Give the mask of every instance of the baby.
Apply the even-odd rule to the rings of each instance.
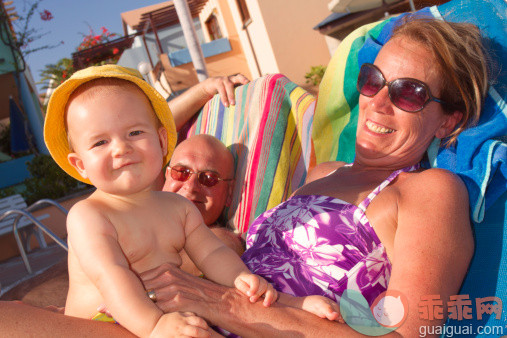
[[[67,217],[69,285],[65,314],[83,318],[93,318],[98,305],[104,303],[116,321],[138,336],[180,335],[207,336],[209,328],[204,320],[191,314],[177,312],[164,314],[149,297],[137,275],[167,262],[181,266],[180,252],[183,248],[207,278],[222,285],[235,286],[254,301],[264,294],[264,305],[269,306],[277,297],[276,291],[262,278],[251,273],[236,254],[215,237],[205,224],[198,210],[190,201],[174,193],[154,191],[155,183],[161,178],[163,166],[169,161],[177,138],[172,116],[166,101],[133,70],[113,65],[88,68],[77,72],[55,90],[48,105],[44,133],[46,144],[55,161],[70,175],[97,188],[93,194],[73,206]]]
[[[113,65],[107,65],[80,70],[55,90],[49,103],[44,130],[46,144],[55,161],[70,175],[97,188],[93,194],[72,206],[67,219],[69,254],[69,289],[65,311],[67,315],[85,318],[95,317],[98,304],[105,304],[116,321],[138,336],[167,335],[207,336],[212,331],[204,320],[191,314],[177,312],[164,314],[149,297],[137,275],[167,262],[181,266],[180,250],[184,249],[206,278],[223,285],[234,286],[255,302],[263,295],[263,304],[268,307],[279,295],[262,277],[252,274],[235,253],[214,236],[205,224],[197,208],[188,200],[174,193],[153,191],[163,174],[162,167],[167,164],[174,149],[177,137],[173,120],[167,102],[134,70]],[[282,294],[279,300],[283,304],[303,309],[330,320],[339,319],[337,304],[326,298],[318,296],[294,297]]]

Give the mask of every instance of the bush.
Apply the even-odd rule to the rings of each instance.
[[[10,154],[10,125],[1,125],[0,123],[0,151],[8,155]]]
[[[318,66],[312,66],[310,72],[309,72],[305,74],[306,82],[306,83],[310,83],[314,85],[319,85],[322,80],[323,77],[327,67],[325,66],[320,65]]]
[[[37,155],[31,161],[27,163],[27,167],[31,175],[32,176],[24,181],[25,191],[21,193],[25,199],[28,205],[33,203],[40,199],[46,198],[57,199],[82,190],[89,188],[90,186],[76,180],[63,171],[49,155]]]
[[[18,193],[14,187],[6,187],[8,188],[1,189],[0,192],[0,198],[4,198]]]

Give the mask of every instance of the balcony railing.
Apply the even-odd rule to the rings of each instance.
[[[217,55],[231,51],[231,46],[229,40],[226,38],[222,38],[207,43],[201,44],[202,51],[205,58],[212,56]],[[174,67],[188,63],[192,62],[188,48],[169,53],[169,59],[172,67]]]

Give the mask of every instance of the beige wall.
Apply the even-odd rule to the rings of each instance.
[[[209,76],[228,75],[237,73],[241,73],[249,78],[253,77],[246,57],[241,44],[238,32],[235,26],[232,13],[227,0],[210,0],[203,9],[200,14],[200,20],[206,37],[209,41],[206,30],[205,22],[211,13],[216,12],[220,27],[223,36],[228,38],[231,45],[231,51],[221,54],[206,58],[205,61]]]
[[[270,73],[282,73],[298,84],[312,91],[317,89],[307,85],[304,76],[312,66],[321,65],[327,65],[330,59],[329,49],[323,35],[312,28],[330,14],[327,6],[328,0],[245,0],[252,20],[247,27],[243,29],[236,0],[227,0],[233,15],[234,26],[238,30],[241,45],[245,54],[249,68],[254,78]]]
[[[298,84],[305,86],[305,73],[309,71],[311,66],[322,65],[327,65],[330,59],[330,53],[324,36],[312,28],[330,14],[327,4],[329,0],[258,0],[258,5],[260,9],[266,29],[269,34],[270,41],[278,66],[278,72],[282,73]]]
[[[252,21],[245,29],[243,26],[237,5],[236,0],[227,0],[230,10],[231,8],[234,25],[239,34],[240,42],[245,54],[249,68],[252,74],[252,78],[256,78],[266,74],[278,72],[278,67],[274,52],[271,46],[270,41],[257,0],[246,0],[247,5]]]
[[[258,0],[246,0],[247,5],[252,21],[246,28],[246,30],[251,41],[259,66],[262,75],[279,72],[279,63],[276,57],[271,37],[272,31],[270,31],[264,19],[264,16]],[[272,1],[283,1],[281,0],[269,0]]]

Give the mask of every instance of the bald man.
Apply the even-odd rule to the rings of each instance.
[[[166,180],[162,190],[176,193],[185,197],[194,203],[201,213],[205,223],[215,234],[220,239],[240,255],[244,252],[240,238],[231,231],[224,228],[225,224],[220,224],[220,218],[225,207],[230,205],[234,181],[234,158],[226,146],[219,140],[212,135],[200,134],[189,138],[178,145],[173,154],[169,165],[166,170]],[[182,252],[182,264],[181,269],[195,275],[202,274],[195,266],[184,252]]]

